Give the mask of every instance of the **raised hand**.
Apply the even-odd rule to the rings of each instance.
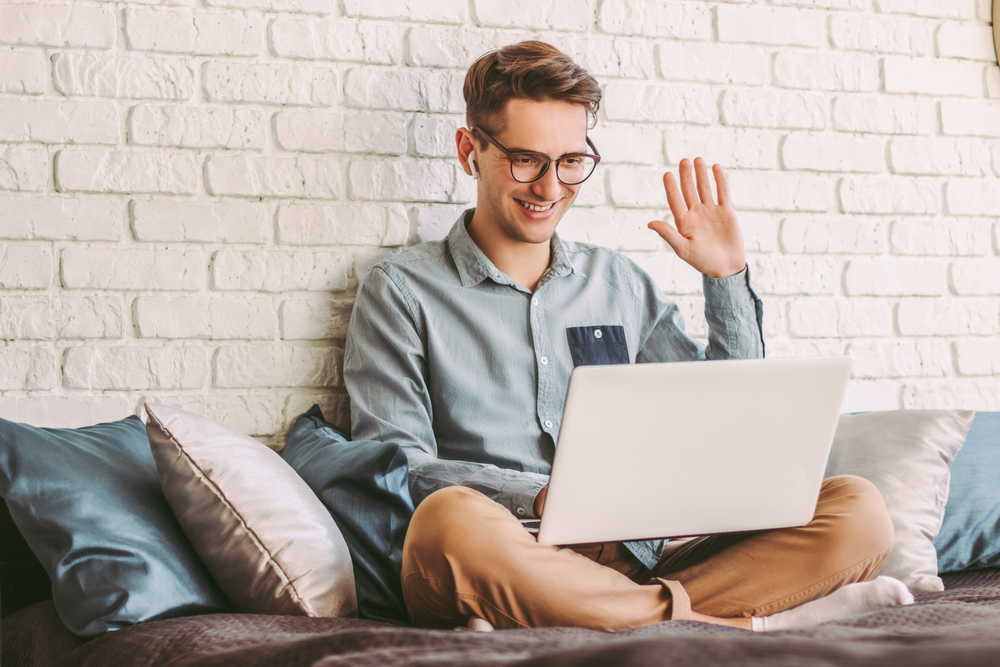
[[[705,161],[699,157],[692,162],[686,158],[681,161],[679,167],[680,189],[671,172],[665,172],[663,179],[669,206],[673,216],[675,227],[663,221],[652,221],[647,226],[659,234],[671,247],[678,256],[705,275],[714,278],[727,277],[741,272],[746,266],[744,242],[736,213],[731,204],[727,180],[720,164],[712,166],[718,193],[718,204],[713,201],[708,171]]]

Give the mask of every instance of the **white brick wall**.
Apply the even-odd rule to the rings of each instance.
[[[767,346],[772,355],[852,353],[856,360],[851,409],[958,407],[1000,410],[1000,74],[992,44],[989,3],[983,0],[426,0],[197,0],[117,2],[11,0],[0,5],[0,416],[48,426],[73,426],[125,416],[148,398],[202,412],[277,446],[293,418],[316,401],[344,426],[348,414],[339,365],[355,292],[374,261],[407,245],[443,236],[476,191],[453,157],[455,129],[463,123],[462,83],[466,66],[486,49],[527,38],[549,40],[586,65],[605,87],[605,100],[593,137],[605,158],[564,223],[564,235],[624,250],[677,299],[695,335],[705,337],[700,281],[644,225],[668,215],[660,176],[684,157],[703,156],[726,167],[745,232],[754,284],[766,303]]]

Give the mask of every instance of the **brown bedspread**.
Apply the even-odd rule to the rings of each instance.
[[[3,667],[34,667],[38,665],[102,667],[347,667],[457,666],[461,665],[565,667],[587,665],[750,665],[770,667],[800,665],[905,666],[944,665],[1000,665],[1000,569],[945,576],[946,592],[920,595],[915,605],[857,616],[805,630],[758,634],[694,622],[664,623],[617,634],[566,628],[480,633],[420,630],[357,620],[247,615],[215,615],[150,622],[110,634],[85,643],[68,634],[57,621],[50,600],[22,610],[2,620]]]

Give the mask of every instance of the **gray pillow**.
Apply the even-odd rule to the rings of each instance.
[[[901,579],[913,592],[943,591],[943,583],[938,576],[936,551],[933,543],[941,527],[949,491],[950,476],[949,465],[961,447],[975,415],[974,411],[912,410],[895,410],[841,416],[825,476],[856,475],[871,481],[881,492],[891,515],[895,532],[895,544],[879,574]]]

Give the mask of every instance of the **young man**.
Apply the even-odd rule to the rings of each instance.
[[[351,399],[353,437],[400,443],[408,453],[411,494],[418,505],[404,544],[403,591],[411,621],[420,626],[532,627],[562,625],[615,630],[686,617],[756,630],[790,627],[906,601],[905,586],[889,579],[841,587],[874,578],[893,541],[891,523],[879,492],[865,480],[843,477],[825,481],[812,523],[800,528],[682,540],[576,545],[568,549],[539,545],[518,520],[540,517],[570,373],[575,365],[763,357],[760,302],[750,288],[742,236],[722,168],[712,167],[719,197],[714,201],[704,160],[681,162],[679,187],[669,172],[663,178],[674,223],[649,223],[681,259],[703,274],[709,335],[707,348],[688,337],[676,305],[665,299],[650,277],[618,252],[560,240],[554,230],[600,161],[587,135],[602,96],[596,80],[561,52],[541,42],[524,42],[484,55],[471,67],[466,78],[467,126],[456,133],[458,157],[465,172],[478,180],[478,205],[461,216],[445,240],[422,244],[375,265],[358,294],[347,341],[344,373]]]

